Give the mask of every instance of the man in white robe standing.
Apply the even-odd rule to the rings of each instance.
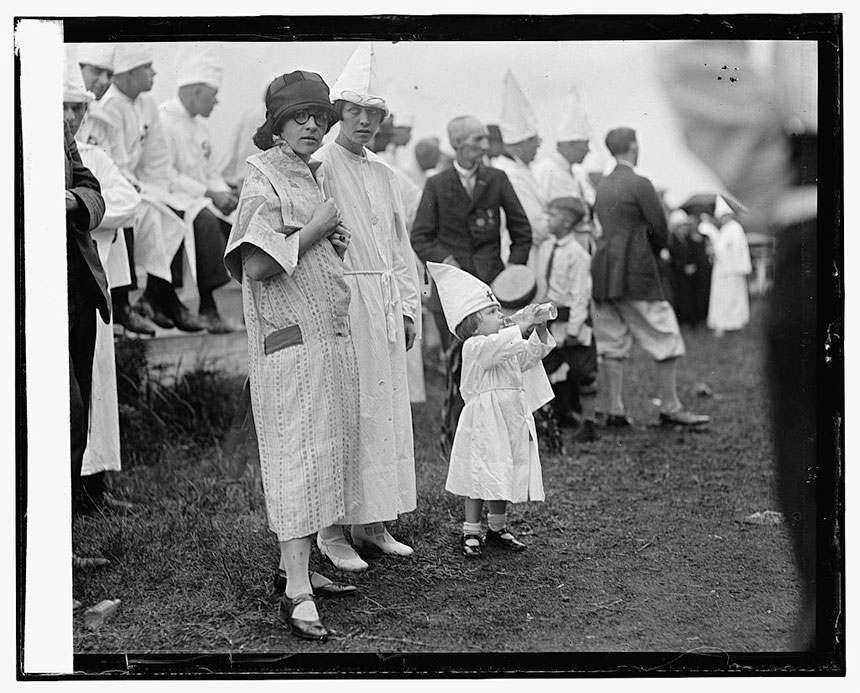
[[[331,98],[341,116],[336,140],[321,147],[314,156],[323,162],[324,192],[335,201],[352,236],[344,261],[344,275],[351,290],[349,316],[360,375],[360,424],[358,464],[351,466],[356,476],[345,480],[345,525],[351,525],[351,537],[356,547],[372,549],[389,555],[410,556],[413,548],[394,539],[383,524],[417,507],[412,424],[407,378],[406,352],[420,335],[421,311],[418,277],[410,243],[398,178],[392,169],[367,147],[387,114],[386,101],[381,97],[375,71],[372,44],[364,43],[356,50],[331,90]],[[316,544],[340,570],[363,571],[369,566],[348,543],[339,524],[318,531]]]
[[[594,233],[595,221],[593,210],[596,194],[582,163],[590,150],[589,143],[592,134],[582,96],[576,87],[572,87],[567,96],[556,140],[556,149],[550,154],[536,161],[532,166],[540,194],[548,201],[562,197],[573,197],[582,201],[586,208],[587,216],[584,222],[590,224]]]
[[[221,175],[213,156],[212,138],[205,122],[215,106],[223,72],[223,63],[220,50],[215,44],[194,44],[181,47],[176,57],[178,95],[158,105],[170,153],[172,209],[194,227],[197,285],[200,298],[198,312],[199,321],[211,333],[225,333],[233,331],[233,327],[220,316],[214,297],[214,291],[229,281],[223,258],[232,223],[231,216],[238,203],[238,196]]]
[[[127,508],[128,504],[117,500],[105,491],[104,471],[120,471],[120,440],[113,330],[112,322],[96,321],[96,335],[94,352],[87,441],[81,468],[82,512],[103,506]],[[106,153],[95,145],[77,141],[78,151],[84,164],[99,181],[105,205],[105,213],[99,226],[91,231],[110,289],[126,286],[131,282],[127,251],[121,229],[131,224],[141,198]],[[94,100],[94,94],[86,90],[73,45],[66,45],[66,56],[63,103],[64,117],[73,136],[77,133],[85,116],[88,104]]]
[[[147,274],[146,289],[135,307],[138,312],[162,328],[178,328],[184,331],[198,331],[203,328],[197,319],[179,299],[174,288],[174,272],[181,275],[183,252],[192,278],[196,276],[193,228],[167,206],[175,202],[170,194],[171,174],[168,145],[154,98],[148,92],[152,89],[155,72],[153,68],[153,48],[147,44],[117,44],[115,48],[113,83],[99,102],[95,104],[81,128],[81,138],[106,150],[122,172],[139,191],[143,200],[135,219],[135,260]],[[175,258],[176,268],[170,267]]]
[[[518,82],[509,70],[505,76],[503,105],[499,126],[506,151],[492,161],[492,165],[506,173],[527,216],[532,230],[532,244],[527,265],[534,271],[539,246],[550,236],[546,225],[546,205],[548,200],[540,192],[537,180],[530,166],[535,157],[541,142],[538,132],[537,119]],[[510,241],[506,227],[503,232],[503,258],[507,259]]]

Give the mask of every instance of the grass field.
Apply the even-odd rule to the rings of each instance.
[[[123,600],[118,614],[98,631],[87,630],[79,614],[73,623],[76,653],[235,652],[528,652],[777,651],[787,648],[798,590],[785,527],[744,524],[745,515],[775,507],[767,410],[762,383],[760,305],[754,303],[751,327],[718,340],[707,331],[685,332],[688,351],[679,371],[679,390],[686,405],[713,418],[705,432],[668,431],[656,427],[654,367],[641,351],[633,354],[627,386],[628,413],[638,422],[635,429],[619,433],[604,430],[598,442],[567,446],[567,456],[542,454],[546,502],[511,506],[511,526],[530,547],[520,555],[505,555],[489,550],[482,560],[466,561],[457,550],[463,503],[443,490],[446,468],[436,440],[441,381],[428,372],[428,402],[413,406],[419,508],[391,525],[392,533],[416,548],[412,559],[372,559],[370,571],[351,580],[361,589],[358,598],[317,602],[332,636],[327,644],[301,642],[283,629],[268,596],[278,553],[275,538],[267,529],[258,470],[249,467],[239,482],[229,481],[215,443],[228,410],[241,382],[229,380],[223,401],[204,417],[211,423],[197,438],[138,426],[144,440],[125,439],[126,467],[114,480],[114,493],[137,504],[133,511],[80,517],[74,527],[75,553],[110,558],[110,566],[74,574],[74,595],[87,606],[107,597]],[[311,563],[330,576],[344,579],[314,551]],[[713,390],[713,397],[698,397],[694,390],[703,381]]]

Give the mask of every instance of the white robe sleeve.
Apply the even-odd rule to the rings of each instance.
[[[526,350],[526,343],[518,326],[510,326],[502,329],[499,333],[490,335],[476,335],[465,341],[463,348],[463,358],[465,362],[467,352],[483,369],[488,370],[500,364],[512,356],[515,356]]]
[[[98,229],[115,229],[133,226],[136,211],[141,201],[140,195],[122,174],[117,166],[103,150],[96,148],[81,148],[80,153],[85,165],[90,169],[99,181],[105,204],[105,214]]]

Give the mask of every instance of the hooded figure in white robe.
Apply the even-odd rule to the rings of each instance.
[[[538,248],[550,236],[547,229],[546,207],[547,199],[541,194],[536,177],[530,165],[540,144],[536,117],[519,84],[510,70],[505,76],[503,105],[499,126],[506,152],[493,160],[493,166],[506,173],[527,216],[532,230],[532,246],[527,264],[533,271]],[[502,256],[505,260],[509,251],[510,240],[507,228],[502,229]]]
[[[352,536],[357,545],[378,542],[356,531],[396,519],[399,514],[416,509],[416,495],[412,423],[407,378],[407,330],[420,337],[421,315],[419,284],[397,175],[381,158],[363,146],[343,141],[343,115],[338,139],[321,147],[314,156],[323,162],[325,195],[334,199],[352,236],[344,261],[344,275],[351,292],[349,319],[360,372],[360,432],[358,464],[352,467],[359,477],[344,487],[357,495],[344,503],[348,511],[342,523],[353,525]],[[352,104],[380,112],[377,124],[388,114],[385,102],[379,94],[370,44],[361,44],[330,91],[334,105],[345,102],[344,110]],[[318,534],[319,548],[341,568],[359,570],[366,568],[355,555],[348,566],[340,566],[325,546],[330,539],[342,543],[343,535],[330,531]],[[384,527],[378,531],[383,552],[411,555],[411,548],[394,541],[404,550],[386,551],[391,539]],[[349,143],[358,153],[346,147]]]
[[[715,217],[721,224],[718,231],[711,238],[714,260],[711,277],[711,288],[707,322],[708,327],[720,334],[726,331],[739,330],[748,324],[750,317],[748,278],[752,271],[752,267],[749,249],[744,229],[734,217],[733,211],[721,196],[718,195],[715,206]]]

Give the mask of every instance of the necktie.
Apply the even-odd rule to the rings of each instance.
[[[546,273],[545,277],[547,286],[548,291],[550,287],[550,279],[552,271],[553,265],[554,256],[558,247],[558,243],[554,243],[552,249],[547,265]]]

